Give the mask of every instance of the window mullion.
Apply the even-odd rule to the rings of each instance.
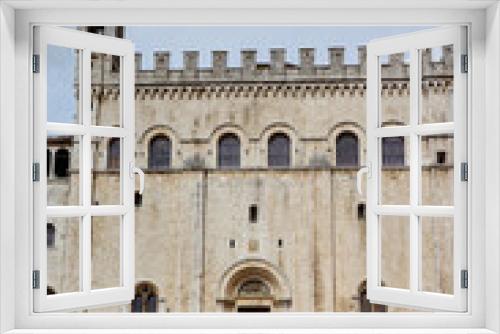
[[[420,250],[419,243],[419,226],[418,217],[414,210],[418,205],[420,196],[419,185],[420,176],[419,165],[419,139],[416,130],[418,123],[419,99],[419,86],[418,82],[419,74],[419,57],[417,48],[410,51],[410,126],[411,130],[410,139],[409,162],[410,172],[410,205],[411,209],[410,218],[410,291],[417,292],[419,285],[420,267],[419,254]]]
[[[85,133],[82,140],[82,150],[81,154],[82,168],[80,176],[82,186],[82,190],[81,198],[85,213],[82,219],[81,248],[81,269],[82,291],[87,292],[91,291],[91,232],[91,218],[90,214],[91,200],[91,172],[92,159],[91,136],[89,130],[91,122],[91,51],[85,48],[82,52],[81,90],[82,123],[85,129]]]

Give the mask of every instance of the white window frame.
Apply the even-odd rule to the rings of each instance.
[[[34,238],[33,266],[39,273],[39,288],[34,290],[34,311],[45,312],[122,303],[133,299],[135,289],[134,220],[135,211],[133,195],[135,140],[135,104],[134,97],[135,74],[134,57],[135,47],[130,41],[57,27],[37,26],[34,30],[34,53],[39,56],[39,73],[34,74],[33,80],[34,94],[34,142],[33,147],[34,161],[39,163],[39,182],[34,182],[34,218],[33,222]],[[47,296],[47,264],[46,225],[49,218],[70,217],[79,219],[79,291]],[[78,50],[79,106],[79,120],[76,124],[49,122],[47,117],[48,53],[47,49],[49,45]],[[45,158],[47,146],[47,137],[49,133],[79,137],[79,204],[68,206],[47,206],[47,176]],[[116,127],[93,125],[91,119],[91,56],[93,52],[106,54],[120,57],[120,125]],[[119,237],[120,241],[119,256],[119,286],[102,289],[92,289],[91,255],[92,251],[92,217],[114,216],[120,218]],[[113,205],[95,205],[91,204],[92,137],[113,138],[120,138],[120,166],[119,170],[120,200]]]
[[[0,116],[0,213],[1,217],[0,244],[0,330],[17,329],[17,333],[37,332],[41,329],[66,328],[65,333],[81,328],[93,328],[89,333],[110,333],[105,329],[176,328],[202,328],[209,332],[222,332],[216,328],[282,328],[292,332],[294,328],[320,328],[327,329],[358,328],[360,332],[373,332],[372,328],[378,328],[378,332],[416,332],[417,327],[437,331],[479,333],[499,330],[500,295],[498,267],[500,263],[500,230],[496,223],[500,220],[499,202],[500,198],[498,171],[500,167],[498,147],[500,143],[498,131],[500,102],[498,91],[500,87],[500,11],[497,4],[490,1],[482,2],[442,0],[436,10],[436,1],[412,0],[401,4],[397,2],[373,0],[369,6],[380,10],[362,8],[367,2],[352,0],[348,2],[290,1],[285,4],[271,0],[229,5],[233,9],[226,8],[221,1],[203,4],[211,9],[197,9],[194,1],[170,2],[170,8],[155,8],[160,2],[144,1],[140,4],[134,1],[106,2],[108,9],[103,9],[104,5],[93,1],[75,1],[76,5],[61,1],[10,1],[0,4],[0,101],[2,109]],[[31,271],[32,223],[32,185],[31,181],[32,139],[31,30],[33,24],[75,25],[80,24],[97,25],[105,23],[110,25],[215,24],[285,25],[400,24],[469,24],[471,29],[469,48],[471,56],[468,131],[471,135],[468,146],[471,153],[468,213],[469,222],[468,255],[471,260],[467,313],[411,314],[358,314],[354,313],[241,315],[229,314],[110,315],[74,314],[33,314],[32,309]],[[134,4],[150,8],[141,10],[123,8]],[[65,8],[77,5],[86,9]],[[45,6],[52,6],[50,10],[39,9]],[[14,11],[13,7],[25,9]]]

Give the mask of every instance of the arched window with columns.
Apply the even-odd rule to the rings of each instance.
[[[172,147],[170,139],[164,135],[157,135],[151,139],[149,143],[148,154],[148,168],[158,170],[162,170],[170,168],[171,164],[171,149]]]
[[[290,166],[290,159],[291,161],[290,152],[291,154],[290,145],[290,140],[288,136],[284,133],[275,133],[269,137],[268,144],[268,166],[273,167],[286,167]]]
[[[336,166],[359,166],[359,144],[358,137],[353,132],[347,131],[339,134],[336,139]]]
[[[218,141],[217,150],[217,165],[219,168],[223,168],[240,167],[241,161],[241,147],[240,140],[237,135],[232,133],[228,133],[221,136]]]

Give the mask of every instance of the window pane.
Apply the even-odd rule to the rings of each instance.
[[[219,140],[218,147],[218,167],[240,167],[240,140],[236,135],[232,134],[227,134],[222,136]]]
[[[421,160],[422,169],[421,174],[421,203],[424,205],[453,205],[454,185],[454,159],[453,150],[454,140],[453,135],[443,135],[423,136],[420,138]]]
[[[121,204],[121,187],[120,183],[121,177],[121,172],[120,168],[121,160],[121,138],[92,137],[92,186],[91,190],[92,194],[92,205],[106,205]]]
[[[354,133],[350,132],[343,132],[337,136],[336,143],[336,166],[357,166],[359,163],[359,155],[358,138]]]
[[[287,135],[282,133],[278,133],[271,136],[268,141],[268,165],[274,167],[285,167],[290,165],[290,140]]]
[[[157,136],[152,138],[149,144],[148,160],[148,164],[149,168],[154,169],[166,169],[170,167],[171,161],[171,143],[168,137],[164,136]]]
[[[57,206],[80,205],[80,199],[80,136],[72,136],[49,134],[47,137],[47,147],[48,153],[47,158],[50,159],[47,164],[47,206]]]
[[[59,294],[80,291],[80,221],[80,217],[74,217],[68,218],[49,218],[47,225],[47,286],[48,294]]]
[[[409,75],[410,71],[409,58],[409,52],[388,55],[387,57],[379,57],[379,61],[381,74],[380,91],[380,127],[408,125],[410,117],[410,94]]]
[[[121,114],[121,85],[120,81],[121,73],[121,57],[113,55],[92,52],[91,57],[91,67],[92,73],[91,77],[92,99],[92,125],[105,126],[113,126],[118,127],[122,125]]]
[[[453,218],[449,217],[420,217],[421,230],[422,260],[422,290],[424,291],[449,294],[453,294],[453,234],[454,227]]]
[[[443,47],[429,48],[420,50],[422,63],[421,78],[421,83],[420,116],[421,123],[426,123],[449,122],[453,121],[453,83],[454,79],[453,66],[453,45],[448,45]]]
[[[99,289],[104,288],[117,287],[121,285],[121,270],[120,266],[121,258],[121,216],[112,216],[108,217],[92,217],[92,246],[91,250],[92,276],[92,289]]]
[[[381,149],[380,184],[380,204],[391,205],[406,205],[410,203],[409,194],[410,194],[409,145],[409,137],[387,137],[380,140]]]
[[[379,219],[381,238],[380,242],[381,256],[380,285],[395,288],[409,289],[410,259],[410,238],[409,217],[403,216],[380,216]]]
[[[80,70],[79,55],[79,50],[72,49],[48,44],[47,51],[47,122],[72,123],[80,123],[80,116],[79,97],[80,93],[79,74]]]

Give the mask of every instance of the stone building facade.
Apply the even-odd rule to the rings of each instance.
[[[356,172],[366,161],[366,48],[360,46],[358,64],[344,64],[344,48],[329,48],[330,64],[315,65],[313,49],[299,49],[300,64],[289,64],[284,49],[270,49],[270,63],[258,63],[255,50],[241,50],[241,67],[227,67],[228,52],[213,51],[211,68],[200,68],[198,51],[185,51],[183,69],[169,68],[169,52],[155,52],[155,70],[142,70],[140,53],[136,55],[136,164],[146,172],[144,194],[136,197],[135,261],[137,288],[135,299],[121,311],[180,312],[288,311],[299,312],[387,311],[387,307],[370,304],[366,299],[366,227],[364,199],[357,194],[355,184]],[[449,136],[422,137],[422,197],[428,204],[449,205],[453,198],[453,138]],[[444,223],[428,217],[423,229],[423,285],[427,291],[452,292],[452,221]],[[423,52],[422,100],[428,122],[450,121],[452,116],[453,72],[451,48],[444,47],[441,61],[432,61],[430,49]],[[78,139],[71,137],[48,138],[49,184],[49,203],[71,203],[78,195]],[[119,61],[108,55],[94,55],[92,61],[92,91],[94,124],[119,125]],[[74,291],[78,284],[74,264],[78,254],[68,249],[77,242],[78,228],[63,222],[50,222],[50,234],[54,240],[49,249],[49,284],[54,293]],[[392,55],[382,66],[383,123],[389,126],[408,123],[409,107],[409,70],[402,54]],[[384,220],[382,274],[385,285],[405,288],[408,284],[409,244],[409,225],[403,216]],[[119,260],[116,217],[93,219],[92,246],[93,287],[114,286],[119,278]],[[408,140],[398,138],[383,143],[382,189],[384,204],[401,204],[409,199]],[[93,142],[93,204],[116,204],[119,199],[119,175],[115,167],[119,143],[97,137]],[[274,143],[277,148],[274,153],[269,150]],[[403,310],[389,307],[389,311]]]

